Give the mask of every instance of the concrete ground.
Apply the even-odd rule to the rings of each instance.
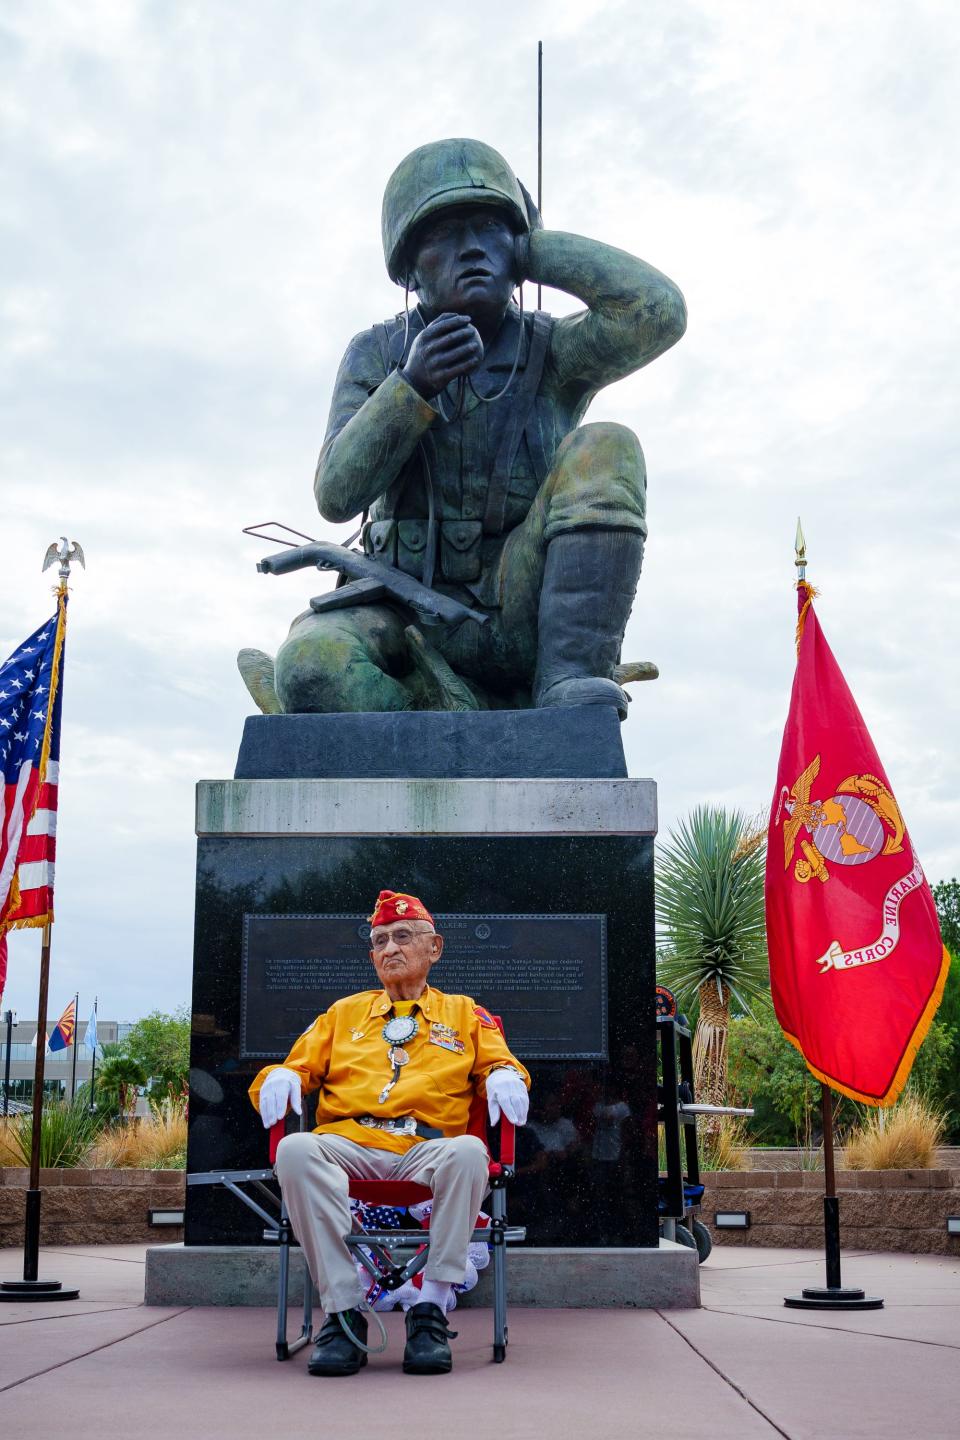
[[[416,1440],[457,1439],[469,1426],[502,1440],[536,1437],[617,1440],[643,1436],[750,1440],[778,1435],[793,1440],[872,1440],[916,1434],[927,1440],[956,1440],[960,1423],[960,1258],[853,1253],[844,1257],[844,1280],[886,1298],[882,1311],[845,1314],[786,1311],[781,1297],[822,1281],[823,1261],[807,1250],[717,1249],[701,1271],[704,1308],[694,1311],[512,1310],[510,1355],[504,1366],[491,1365],[489,1311],[456,1312],[455,1370],[447,1377],[407,1377],[401,1373],[402,1316],[386,1316],[391,1347],[356,1378],[319,1380],[307,1375],[305,1350],[283,1365],[273,1359],[273,1315],[265,1309],[148,1308],[142,1306],[144,1246],[46,1249],[40,1275],[80,1286],[80,1301],[0,1306],[0,1414],[5,1435],[32,1435],[61,1428],[75,1440],[99,1440],[112,1432],[136,1433],[139,1440],[205,1437],[268,1440],[272,1433],[350,1437],[408,1434]],[[20,1278],[20,1252],[0,1251],[0,1278]]]

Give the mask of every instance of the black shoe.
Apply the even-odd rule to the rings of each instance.
[[[449,1372],[452,1367],[452,1356],[448,1341],[458,1334],[448,1328],[444,1312],[437,1304],[421,1302],[406,1311],[406,1330],[407,1336],[403,1361],[403,1372],[411,1374],[436,1374]]]
[[[340,1376],[356,1374],[367,1363],[367,1353],[354,1344],[344,1330],[338,1312],[329,1315],[318,1334],[308,1365],[309,1374],[324,1376]],[[367,1319],[358,1309],[351,1309],[341,1313],[359,1342],[367,1344]]]

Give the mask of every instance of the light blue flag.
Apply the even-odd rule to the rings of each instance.
[[[91,1052],[95,1052],[97,1047],[97,1017],[96,1006],[94,1006],[85,1033],[84,1042]]]

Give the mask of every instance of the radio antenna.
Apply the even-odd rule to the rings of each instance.
[[[542,217],[542,176],[543,142],[542,132],[543,110],[543,42],[538,40],[537,101],[537,207]],[[542,287],[538,282],[537,289],[537,310],[542,309]]]

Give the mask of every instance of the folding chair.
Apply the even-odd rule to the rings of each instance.
[[[287,1360],[312,1339],[313,1301],[311,1279],[304,1266],[303,1316],[299,1336],[288,1341],[289,1249],[297,1244],[282,1198],[265,1183],[273,1179],[277,1148],[287,1132],[285,1118],[272,1127],[269,1133],[270,1169],[204,1172],[187,1175],[187,1185],[222,1184],[266,1223],[263,1239],[280,1245],[276,1348],[277,1361]],[[515,1126],[503,1115],[495,1128],[488,1125],[486,1100],[476,1095],[471,1106],[466,1133],[476,1135],[490,1148],[491,1130],[498,1132],[497,1160],[490,1160],[491,1219],[488,1228],[475,1228],[470,1241],[490,1245],[493,1251],[494,1325],[493,1360],[498,1364],[505,1359],[508,1340],[506,1280],[506,1245],[525,1240],[525,1227],[509,1227],[506,1210],[506,1187],[515,1170]],[[364,1231],[344,1236],[347,1245],[378,1285],[389,1292],[399,1288],[425,1267],[429,1256],[430,1232],[420,1227],[408,1230]],[[429,1187],[405,1181],[350,1180],[349,1198],[373,1205],[402,1209],[433,1198]],[[240,1187],[248,1183],[271,1207],[270,1212]],[[500,1017],[493,1016],[499,1028],[504,1031]],[[302,1114],[299,1128],[305,1129],[306,1119]]]

